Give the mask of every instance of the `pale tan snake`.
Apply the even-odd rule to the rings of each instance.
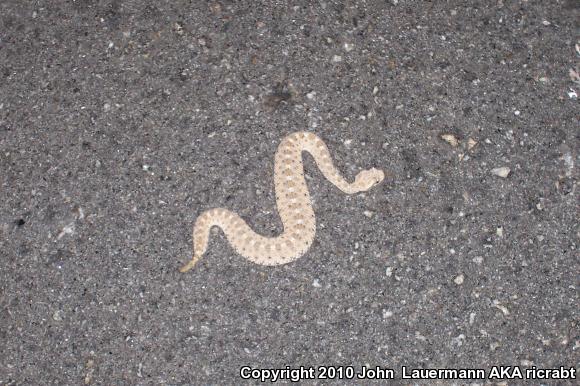
[[[217,226],[222,229],[231,245],[238,253],[254,263],[270,266],[285,264],[296,260],[306,252],[314,240],[315,232],[315,217],[303,171],[302,152],[306,151],[310,153],[324,176],[332,183],[345,193],[350,194],[367,191],[384,179],[383,171],[373,168],[359,172],[354,182],[349,183],[342,177],[333,164],[328,148],[320,138],[309,132],[296,132],[285,137],[280,144],[275,155],[275,168],[274,177],[277,207],[284,229],[281,235],[274,237],[266,237],[255,233],[241,217],[232,211],[221,208],[207,210],[198,217],[193,228],[193,258],[179,270],[185,272],[191,269],[207,250],[211,226]]]

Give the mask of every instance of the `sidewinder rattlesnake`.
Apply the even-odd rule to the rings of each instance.
[[[304,174],[302,152],[306,151],[311,154],[325,178],[345,193],[350,194],[367,191],[384,179],[384,171],[373,168],[359,172],[353,183],[348,183],[340,174],[333,164],[328,148],[320,138],[309,132],[296,132],[285,137],[280,144],[275,155],[275,165],[274,180],[277,206],[284,230],[278,237],[267,237],[257,234],[239,215],[227,209],[217,208],[205,211],[198,217],[193,228],[193,258],[179,270],[185,272],[191,269],[207,250],[211,226],[220,226],[235,251],[254,263],[269,266],[285,264],[300,258],[308,249],[314,240],[316,226],[314,213]]]

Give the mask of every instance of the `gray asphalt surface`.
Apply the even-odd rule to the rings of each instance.
[[[490,368],[501,365],[544,368],[575,367],[579,362],[578,100],[567,71],[577,65],[578,1],[429,1],[292,2],[266,2],[2,1],[0,7],[0,385],[159,384],[241,384],[240,367],[267,368],[334,366],[383,366],[401,376],[401,368]],[[308,154],[305,164],[318,222],[316,241],[306,255],[292,264],[274,268],[255,265],[234,253],[221,232],[214,232],[209,251],[193,271],[181,275],[177,269],[190,258],[192,222],[205,209],[224,206],[238,212],[261,234],[274,235],[281,231],[273,190],[273,155],[282,137],[296,130],[312,130],[326,141],[340,170],[349,178],[372,165],[390,172],[384,183],[365,194],[346,196],[324,179]],[[457,384],[496,382],[503,380],[458,380]],[[317,380],[310,383],[341,384],[347,380]],[[544,384],[575,383],[547,379]]]

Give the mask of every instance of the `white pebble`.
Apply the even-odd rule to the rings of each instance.
[[[345,51],[349,52],[353,50],[354,49],[354,45],[351,43],[344,43],[344,47]]]
[[[342,57],[338,55],[334,55],[332,59],[333,62],[337,63],[342,61]]]
[[[457,285],[460,285],[464,283],[464,276],[465,275],[461,274],[459,275],[454,279],[454,283]]]
[[[456,337],[451,339],[451,343],[459,347],[463,345],[463,342],[465,339],[466,338],[464,334],[461,334]]]
[[[58,309],[53,315],[53,317],[52,315],[53,320],[58,321],[62,321],[63,319],[61,313],[60,309],[59,311]]]
[[[510,174],[511,169],[508,167],[499,167],[491,170],[491,172],[492,174],[500,177],[505,178]]]
[[[447,142],[452,146],[455,147],[457,146],[459,142],[457,138],[452,134],[443,134],[442,133],[441,138]]]
[[[478,142],[471,138],[469,138],[467,142],[467,145],[469,150],[473,149],[477,143]]]
[[[479,256],[472,258],[472,260],[473,262],[479,265],[481,265],[483,262],[483,257]]]
[[[503,314],[507,316],[507,315],[511,314],[510,313],[506,306],[501,305],[499,301],[498,300],[494,300],[493,302],[493,306],[497,308],[502,311]]]
[[[314,286],[312,287],[318,288],[322,287],[322,286],[319,281],[318,279],[314,279],[312,285]]]
[[[472,312],[471,314],[470,312],[469,320],[469,324],[472,325],[473,325],[475,321],[476,313]]]

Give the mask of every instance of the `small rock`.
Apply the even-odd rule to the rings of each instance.
[[[571,81],[575,83],[576,83],[580,82],[580,74],[574,69],[569,69],[569,76]],[[577,46],[578,48],[578,45]]]
[[[451,339],[451,343],[454,345],[459,347],[463,345],[463,342],[465,339],[466,338],[464,334],[461,334],[456,337]]]
[[[373,89],[372,94],[375,95],[378,93],[379,89],[376,85]]]
[[[312,287],[318,288],[322,287],[322,286],[319,281],[318,279],[314,279],[312,285],[314,286]]]
[[[501,238],[502,236],[503,238],[503,227],[499,226],[501,227],[497,227],[496,231],[496,235]]]
[[[415,338],[418,340],[423,341],[427,341],[427,338],[418,331],[416,331],[415,334]]]
[[[393,312],[389,310],[382,310],[383,319],[385,319],[389,318],[393,316]]]
[[[345,51],[349,52],[353,50],[354,49],[354,45],[351,43],[344,43],[344,47]]]
[[[505,306],[501,305],[499,301],[494,299],[493,304],[494,307],[499,309],[506,316],[510,314],[509,310]]]
[[[508,177],[508,176],[510,173],[511,169],[508,167],[499,167],[491,170],[491,173],[494,175],[504,178]]]
[[[459,275],[454,279],[454,283],[457,285],[462,285],[464,282],[464,276],[465,275],[461,274]]]
[[[220,4],[217,2],[212,2],[214,3],[210,4],[210,8],[212,12],[212,13],[217,14],[221,13],[222,9],[221,4]]]
[[[316,95],[316,92],[314,91],[312,91],[306,94],[307,99],[312,100],[314,100]]]
[[[363,212],[366,217],[371,218],[374,214],[374,212],[370,211],[366,210],[368,211],[365,211]]]
[[[452,134],[443,134],[442,133],[441,138],[447,142],[452,146],[455,147],[457,146],[459,142],[457,138]]]
[[[469,138],[467,142],[468,150],[471,150],[477,145],[477,141],[473,140],[475,139]]]
[[[61,313],[61,312],[62,311],[58,310],[53,314],[52,318],[56,321],[62,321],[63,319]]]
[[[472,258],[472,260],[473,262],[479,265],[481,265],[483,262],[483,257],[479,256]]]
[[[74,221],[63,227],[63,228],[59,233],[57,236],[57,240],[59,240],[66,235],[70,235],[74,233],[75,231],[75,225]]]
[[[332,61],[336,63],[341,62],[342,62],[342,57],[338,55],[334,55],[332,59]]]
[[[179,35],[183,35],[184,31],[183,30],[183,25],[181,23],[177,22],[175,22],[174,25],[174,31]]]

